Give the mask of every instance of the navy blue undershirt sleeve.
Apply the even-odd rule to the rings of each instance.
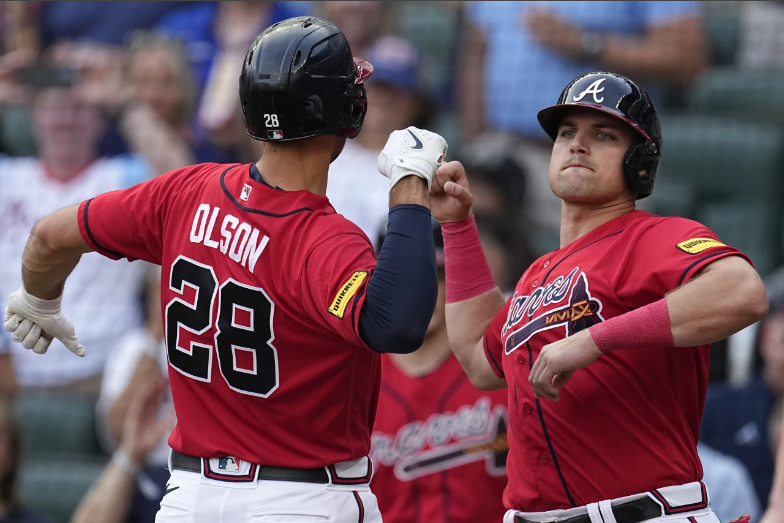
[[[375,269],[366,287],[367,295],[360,314],[359,331],[364,342],[377,352],[405,354],[413,352],[421,346],[436,305],[438,290],[437,270],[430,210],[418,205],[404,204],[393,207],[389,213],[389,222],[385,239],[378,255]]]

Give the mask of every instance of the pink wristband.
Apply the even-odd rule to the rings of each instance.
[[[463,301],[477,296],[495,288],[494,282],[484,255],[474,217],[462,222],[451,222],[442,224],[442,232],[444,243],[446,282],[446,303],[453,303]]]
[[[670,347],[674,346],[670,317],[666,297],[658,301],[597,324],[589,328],[589,332],[594,342],[603,354],[616,350],[634,349],[648,347]]]

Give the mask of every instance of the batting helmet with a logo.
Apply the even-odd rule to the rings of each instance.
[[[537,116],[541,126],[554,141],[557,137],[558,129],[565,114],[573,107],[585,107],[597,110],[615,117],[625,122],[640,136],[640,140],[631,145],[624,158],[624,174],[626,182],[638,194],[637,199],[647,198],[652,192],[661,156],[663,143],[660,124],[656,110],[647,92],[626,77],[609,72],[594,72],[582,75],[570,82],[562,92],[556,105],[541,110]]]

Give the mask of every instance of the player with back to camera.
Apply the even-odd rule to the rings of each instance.
[[[33,229],[23,257],[23,286],[11,296],[3,323],[14,339],[35,352],[44,353],[53,335],[79,356],[86,353],[59,307],[65,281],[83,253],[95,251],[111,258],[143,259],[162,266],[161,301],[177,426],[170,438],[172,475],[155,521],[231,522],[381,522],[376,500],[368,487],[373,468],[368,456],[379,388],[380,352],[412,352],[421,345],[437,299],[436,263],[428,207],[430,182],[447,149],[441,136],[414,128],[394,132],[379,158],[379,170],[391,180],[388,239],[376,262],[372,245],[360,229],[336,213],[325,196],[329,164],[338,156],[346,140],[359,133],[366,109],[365,81],[373,67],[353,57],[346,38],[333,23],[314,17],[299,17],[276,23],[257,36],[244,61],[240,81],[240,100],[248,134],[265,142],[262,159],[251,165],[203,164],[177,170],[126,190],[110,192],[45,217]]]
[[[609,73],[590,73],[576,78],[563,91],[557,104],[538,113],[539,122],[554,141],[549,172],[549,185],[562,202],[560,248],[541,257],[526,270],[506,304],[491,279],[471,214],[472,197],[463,167],[457,162],[446,163],[437,171],[431,202],[434,214],[442,223],[446,260],[447,327],[451,346],[474,385],[487,390],[508,386],[510,452],[507,464],[509,480],[503,499],[508,510],[503,522],[635,523],[640,522],[715,523],[696,448],[708,377],[709,345],[757,321],[767,313],[767,301],[763,283],[744,254],[724,244],[706,227],[689,219],[657,217],[635,209],[635,200],[651,194],[662,150],[661,130],[654,106],[647,93],[625,77]]]

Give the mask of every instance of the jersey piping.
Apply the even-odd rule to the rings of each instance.
[[[688,266],[679,279],[678,286],[682,285],[684,280],[689,272],[698,264],[704,261],[713,257],[728,253],[729,252],[733,252],[728,250],[724,250],[718,252],[707,255],[697,260]]]
[[[118,258],[124,258],[125,256],[121,254],[108,249],[99,244],[93,235],[89,227],[88,214],[88,209],[92,199],[91,197],[85,204],[83,214],[84,225],[88,236],[95,246],[107,253]]]
[[[240,209],[246,212],[253,213],[275,218],[280,218],[289,216],[297,213],[306,211],[313,212],[313,209],[306,207],[293,210],[286,213],[278,214],[265,211],[244,206],[239,203],[227,189],[224,179],[227,172],[237,166],[230,166],[223,171],[220,178],[220,184],[224,193],[233,204]]]

